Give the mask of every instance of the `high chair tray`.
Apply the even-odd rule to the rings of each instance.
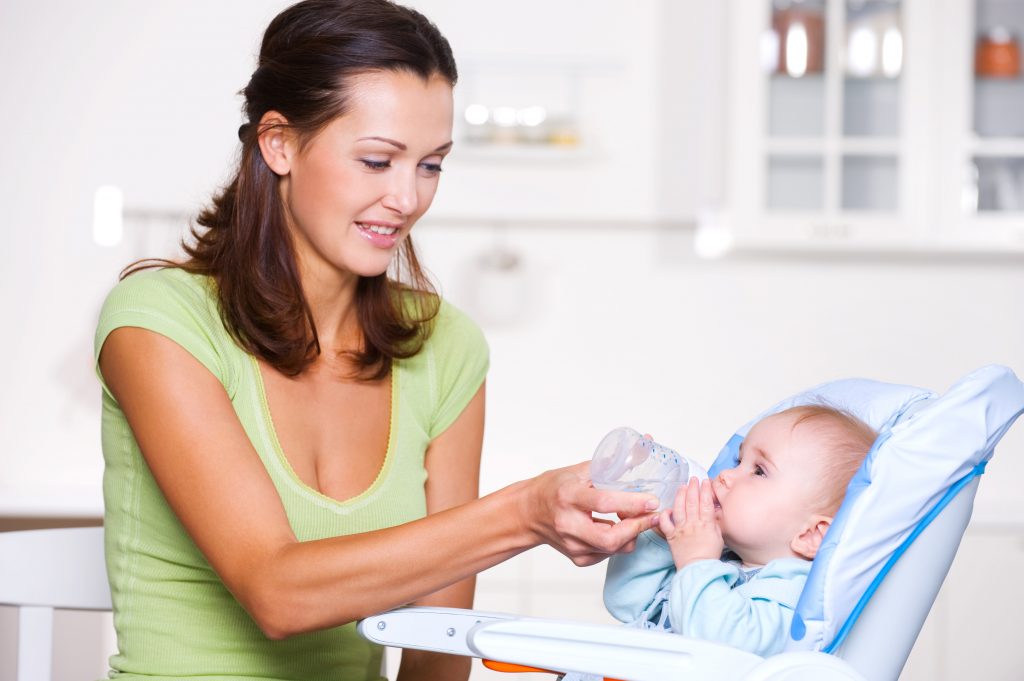
[[[767,659],[728,646],[669,633],[629,628],[619,625],[604,625],[552,619],[529,618],[508,614],[446,608],[408,607],[380,614],[360,621],[357,630],[366,638],[381,645],[427,650],[476,657],[561,672],[572,671],[634,681],[866,681],[843,660],[822,653],[798,652],[781,654]]]

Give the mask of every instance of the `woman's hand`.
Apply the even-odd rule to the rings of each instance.
[[[702,483],[694,476],[685,487],[681,487],[677,492],[672,509],[663,511],[659,517],[659,529],[668,541],[675,565],[679,569],[692,562],[705,559],[719,559],[725,546],[716,517],[710,481],[706,480]]]
[[[573,466],[549,471],[526,482],[530,492],[524,496],[525,504],[521,511],[528,527],[540,543],[547,543],[568,557],[579,567],[597,563],[614,553],[632,551],[638,534],[651,527],[657,516],[650,513],[658,507],[658,499],[652,495],[594,489],[587,476],[590,466],[588,461]],[[615,513],[624,519],[617,523],[604,519],[592,517],[594,512],[605,514]]]

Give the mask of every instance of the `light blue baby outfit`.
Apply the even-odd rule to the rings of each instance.
[[[739,561],[723,560],[701,560],[676,571],[667,542],[650,529],[638,538],[634,553],[614,555],[609,561],[604,591],[605,606],[617,619],[639,627],[666,629],[690,637],[719,642],[763,656],[768,656],[782,651],[787,641],[793,614],[811,567],[812,562],[796,558],[785,558],[772,561],[760,568],[748,569],[740,567]]]

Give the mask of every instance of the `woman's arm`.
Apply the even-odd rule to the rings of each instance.
[[[394,528],[309,542],[298,542],[291,530],[276,489],[246,435],[221,384],[199,361],[170,339],[152,331],[124,326],[107,336],[99,361],[104,380],[123,410],[156,481],[174,512],[225,584],[269,638],[277,638],[335,626],[422,598],[540,543],[550,543],[580,566],[595,563],[617,550],[629,549],[647,519],[630,519],[614,525],[592,519],[591,512],[638,514],[653,497],[592,489],[585,477],[585,465],[551,471],[484,497]]]
[[[479,473],[484,430],[485,386],[481,387],[452,425],[430,443],[426,454],[425,465],[427,472],[426,495],[427,513],[432,514],[476,500],[479,494]],[[398,679],[402,681],[441,679],[459,680],[469,678],[472,658],[404,648]],[[466,608],[472,608],[476,577],[469,578],[415,601],[414,605]]]

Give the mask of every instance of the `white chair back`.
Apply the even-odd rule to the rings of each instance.
[[[848,635],[835,651],[835,655],[845,660],[867,679],[878,681],[897,681],[951,565],[970,519],[980,475],[963,488],[921,533],[893,565],[852,626]]]
[[[110,611],[111,602],[104,555],[103,527],[88,527],[6,532],[0,533],[0,604],[18,608],[18,624],[17,681],[45,681],[52,677],[54,609]]]

